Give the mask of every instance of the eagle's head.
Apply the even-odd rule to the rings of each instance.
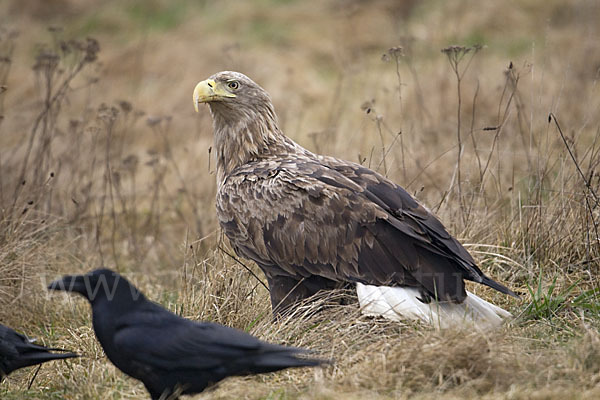
[[[208,103],[213,114],[227,114],[229,118],[233,119],[237,118],[241,119],[246,118],[251,114],[262,113],[266,112],[273,115],[271,100],[267,92],[253,81],[242,73],[230,71],[223,71],[215,74],[209,78],[198,83],[195,88],[193,94],[194,108],[198,112],[199,103]]]
[[[220,184],[235,168],[262,157],[271,156],[275,154],[282,156],[291,152],[295,152],[303,149],[284,136],[279,128],[276,114],[268,93],[256,83],[242,73],[229,71],[225,71],[214,74],[209,78],[198,83],[194,89],[193,96],[194,106],[197,112],[200,103],[205,103],[209,106],[213,121],[215,155],[217,160],[217,180]]]

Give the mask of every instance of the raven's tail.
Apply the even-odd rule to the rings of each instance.
[[[331,360],[312,358],[306,355],[312,351],[306,349],[274,345],[270,346],[274,346],[268,351],[262,354],[260,358],[254,360],[252,368],[252,373],[257,373],[272,372],[288,368],[311,367],[332,364]]]
[[[44,363],[49,361],[61,359],[66,359],[70,358],[79,357],[79,355],[75,353],[68,352],[62,353],[53,353],[48,351],[44,351],[36,350],[37,351],[26,352],[22,353],[19,357],[19,359],[14,362],[14,366],[13,370],[25,367]]]

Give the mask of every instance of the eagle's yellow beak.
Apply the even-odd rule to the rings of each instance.
[[[200,103],[204,103],[217,100],[224,97],[236,97],[236,95],[228,91],[223,87],[222,83],[216,83],[213,79],[208,79],[198,83],[195,88],[193,94],[193,99],[195,111],[198,112],[198,107]]]

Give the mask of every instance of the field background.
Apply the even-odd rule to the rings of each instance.
[[[88,304],[76,296],[48,295],[45,284],[63,273],[83,273],[103,265],[121,271],[155,301],[188,318],[214,321],[246,330],[266,340],[315,349],[321,356],[335,358],[334,366],[227,380],[216,389],[197,398],[327,399],[454,398],[561,399],[600,398],[599,208],[600,118],[600,3],[593,0],[456,1],[426,0],[225,1],[111,0],[2,0],[0,8],[0,321],[47,344],[79,351],[83,358],[43,365],[32,384],[36,368],[20,370],[0,384],[1,399],[146,399],[144,386],[120,373],[107,361],[93,335]],[[270,92],[284,132],[310,150],[364,163],[397,181],[438,214],[446,226],[469,249],[486,273],[522,294],[520,302],[474,284],[469,289],[512,312],[516,318],[494,332],[435,330],[412,322],[394,323],[360,316],[356,301],[312,315],[311,310],[326,299],[316,299],[287,320],[272,322],[267,292],[252,274],[234,259],[218,228],[214,210],[215,184],[211,119],[206,107],[194,114],[191,93],[196,83],[223,69],[243,71]],[[240,260],[264,280],[252,262]]]

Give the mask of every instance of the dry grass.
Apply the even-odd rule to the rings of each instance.
[[[20,370],[0,385],[2,399],[38,398],[43,399],[146,398],[144,387],[117,371],[104,356],[91,330],[89,306],[81,299],[47,294],[44,283],[60,274],[83,272],[101,266],[116,268],[138,285],[150,298],[189,318],[214,321],[248,331],[266,340],[308,347],[336,361],[332,367],[231,379],[198,398],[330,399],[446,398],[575,399],[600,397],[600,329],[598,213],[600,146],[600,96],[597,82],[600,68],[600,6],[587,0],[551,1],[531,0],[510,5],[470,0],[455,2],[340,1],[312,2],[281,1],[227,2],[107,1],[99,8],[94,1],[41,2],[17,0],[0,3],[3,28],[0,38],[0,320],[47,343],[81,352],[83,358],[43,366],[28,390],[35,369]],[[190,97],[194,83],[221,69],[242,70],[271,92],[285,132],[310,149],[364,163],[393,178],[433,209],[470,250],[486,272],[522,294],[521,303],[476,285],[469,288],[514,313],[515,319],[495,332],[435,331],[415,323],[392,323],[360,316],[352,293],[331,293],[327,296],[350,296],[346,306],[331,306],[326,296],[299,308],[293,317],[273,323],[267,293],[254,276],[218,248],[228,249],[214,218],[214,164],[210,162],[211,124],[207,111],[194,115]],[[88,34],[98,38],[101,50],[85,38]],[[479,51],[468,50],[478,42],[487,46]],[[243,261],[262,280],[256,266]],[[46,30],[49,23],[63,29]]]

